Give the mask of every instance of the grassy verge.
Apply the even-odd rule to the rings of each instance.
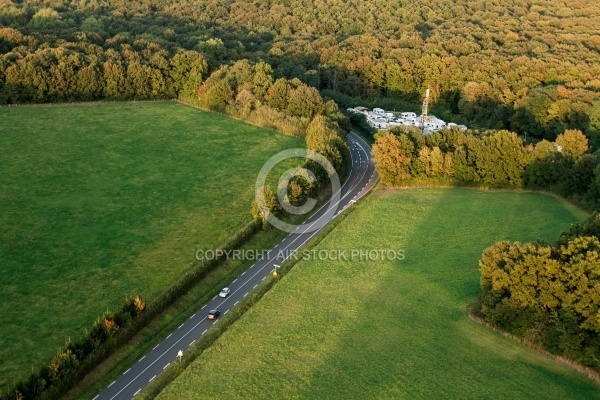
[[[180,360],[169,367],[140,392],[139,399],[153,399],[174,380],[207,349],[231,326],[247,311],[255,304],[297,264],[298,260],[293,258],[289,258],[279,266],[277,277],[270,277],[259,284],[257,288],[253,290],[250,296],[242,300],[231,312],[219,319],[219,324],[211,329],[191,346]],[[353,211],[358,207],[360,203],[355,203],[347,209],[344,213],[339,215],[320,232],[301,248],[306,250],[313,249],[324,238]]]
[[[131,340],[80,382],[63,398],[68,399],[93,397],[132,365],[198,309],[199,305],[204,304],[216,294],[222,287],[226,286],[250,266],[251,262],[232,261],[224,263],[205,277],[188,292],[166,310],[154,319]],[[203,336],[186,354],[183,360],[159,376],[141,395],[146,397],[158,392],[174,379],[178,374],[206,348],[212,344],[227,327],[234,322],[268,290],[274,282],[269,279],[259,286],[248,299],[240,303],[235,312],[219,319],[223,322],[207,335]],[[253,236],[241,249],[263,250],[272,248],[288,234],[275,229],[268,229]],[[347,216],[347,212],[341,215],[310,243],[315,243],[333,229],[333,227]],[[315,210],[322,206],[330,197],[330,188],[325,188],[319,194]],[[298,224],[309,216],[290,216],[287,222]],[[285,274],[294,264],[289,261],[282,264],[280,275]],[[343,170],[341,180],[345,181],[349,171]]]
[[[194,255],[197,249],[214,247],[247,222],[257,173],[268,158],[282,149],[304,146],[302,141],[211,113],[204,112],[172,102],[138,102],[1,108],[0,113],[0,171],[0,262],[4,266],[0,279],[0,301],[5,305],[0,316],[0,388],[4,388],[42,363],[49,361],[68,337],[78,337],[104,310],[119,307],[127,295],[140,294],[147,299],[153,299],[195,264]],[[290,166],[283,163],[277,169],[283,171]]]
[[[319,260],[300,261],[286,276],[159,395],[159,399],[193,398],[201,391],[206,398],[575,398],[600,398],[600,390],[593,381],[564,365],[484,327],[468,317],[468,308],[480,292],[477,262],[483,249],[498,240],[527,241],[538,239],[552,240],[571,223],[583,219],[585,213],[553,197],[535,193],[494,192],[458,189],[412,189],[395,191],[378,190],[316,246],[316,250],[347,250],[402,249],[405,259]]]
[[[153,347],[160,342],[171,332],[186,320],[217,293],[222,287],[226,286],[248,268],[251,262],[230,261],[224,263],[209,274],[176,302],[157,317],[143,329],[130,341],[91,373],[63,398],[65,399],[92,398],[126,370]],[[260,250],[272,247],[284,237],[286,233],[273,229],[257,233],[242,249],[253,249]]]

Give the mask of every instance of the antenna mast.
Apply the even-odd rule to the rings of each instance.
[[[421,124],[421,128],[422,132],[424,132],[425,126],[425,121],[428,113],[429,93],[429,88],[427,88],[425,93],[425,97],[422,105]]]

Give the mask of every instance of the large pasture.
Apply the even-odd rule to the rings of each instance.
[[[468,309],[480,292],[478,262],[482,249],[499,240],[526,241],[539,239],[553,240],[572,223],[583,219],[585,214],[553,197],[535,193],[491,192],[463,189],[413,189],[393,191],[377,191],[318,244],[316,250],[345,250],[404,249],[405,260],[352,261],[315,260],[299,262],[292,270],[210,348],[161,393],[160,400],[203,397],[228,399],[269,398],[307,398],[430,399],[434,398],[481,399],[600,399],[600,388],[586,377],[549,357],[536,352],[475,322],[468,317]]]
[[[36,106],[0,109],[0,352],[0,388],[27,374],[42,362],[49,361],[68,337],[77,337],[106,309],[120,307],[127,295],[138,293],[149,299],[161,292],[178,276],[193,265],[195,249],[214,247],[251,218],[249,213],[256,175],[265,161],[280,150],[303,145],[302,141],[215,114],[204,112],[172,102],[145,102],[90,105]]]

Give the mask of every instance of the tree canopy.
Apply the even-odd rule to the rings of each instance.
[[[590,0],[566,3],[549,0],[500,2],[481,2],[476,0],[390,1],[327,0],[316,2],[304,0],[277,0],[251,3],[244,0],[144,0],[133,2],[102,0],[40,2],[36,0],[1,0],[0,10],[0,102],[52,101],[107,97],[111,98],[173,96],[187,89],[181,79],[181,60],[171,60],[177,53],[192,51],[201,54],[206,63],[185,71],[190,85],[198,82],[198,75],[242,59],[265,62],[259,66],[265,72],[272,70],[274,78],[300,79],[309,86],[330,91],[333,96],[387,101],[393,99],[417,103],[422,93],[429,87],[433,106],[485,128],[504,129],[552,140],[567,129],[578,129],[591,138],[595,148],[600,132],[600,42],[595,28],[600,24],[600,3]],[[267,87],[266,74],[256,76],[255,89]],[[100,77],[100,88],[90,82]],[[256,89],[259,98],[266,94]]]

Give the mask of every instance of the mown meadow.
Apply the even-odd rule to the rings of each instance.
[[[402,249],[406,257],[386,260],[302,260],[211,347],[162,392],[158,399],[196,398],[199,394],[207,398],[458,398],[586,399],[600,398],[600,387],[588,378],[565,365],[497,333],[469,318],[469,309],[480,293],[478,261],[484,248],[502,239],[514,241],[553,240],[572,223],[585,218],[585,213],[555,197],[527,192],[482,191],[470,189],[411,189],[407,190],[378,190],[317,244],[315,250],[351,250]]]
[[[213,248],[251,219],[250,210],[256,176],[265,161],[282,149],[305,146],[301,140],[257,127],[217,114],[200,111],[177,103],[166,102],[109,103],[73,105],[55,105],[0,108],[0,273],[0,387],[5,387],[45,362],[49,362],[68,337],[78,338],[104,310],[120,307],[127,295],[140,294],[148,301],[166,289],[172,281],[195,264],[195,250]]]

